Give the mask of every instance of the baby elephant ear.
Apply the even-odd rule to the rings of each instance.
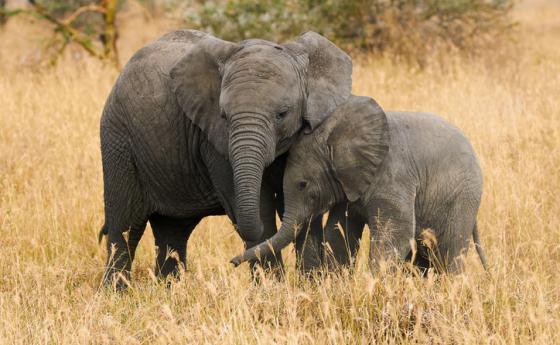
[[[219,153],[228,158],[228,142],[227,121],[221,117],[219,105],[223,67],[228,58],[241,48],[238,44],[225,41],[208,34],[203,35],[193,46],[187,48],[184,56],[171,70],[171,75],[172,86],[178,102],[186,116],[206,134],[209,140]]]
[[[376,173],[383,161],[389,149],[390,137],[386,115],[379,105],[372,98],[352,96],[348,101],[336,109],[329,120],[335,118],[335,124],[327,139],[327,144],[330,151],[331,165],[336,177],[341,184],[349,201],[355,201],[360,198],[374,180]]]
[[[307,102],[306,113],[304,117],[313,131],[338,105],[343,103],[351,94],[352,82],[352,60],[346,53],[326,38],[317,33],[311,31],[302,35],[294,41],[284,45],[297,55],[298,60],[303,60],[303,65],[306,66],[307,74]]]

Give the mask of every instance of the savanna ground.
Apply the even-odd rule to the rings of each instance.
[[[315,282],[306,281],[295,273],[293,248],[285,249],[287,277],[283,282],[266,279],[258,286],[250,281],[247,268],[234,269],[227,261],[243,248],[227,217],[206,218],[195,230],[188,249],[189,271],[169,289],[153,280],[154,246],[150,230],[142,240],[135,263],[131,288],[123,294],[99,289],[106,254],[104,245],[97,244],[97,233],[103,221],[98,124],[102,106],[118,72],[88,58],[77,60],[69,56],[54,68],[40,69],[18,59],[25,47],[39,42],[41,30],[14,19],[0,36],[0,343],[13,344],[51,343],[155,344],[164,343],[328,343],[539,344],[560,343],[560,225],[560,20],[560,3],[549,1],[523,1],[514,12],[519,24],[513,47],[497,42],[491,50],[474,60],[441,54],[421,70],[383,58],[363,58],[355,63],[354,93],[374,96],[385,109],[436,111],[464,130],[478,152],[485,177],[484,195],[478,222],[491,267],[485,274],[472,247],[469,256],[466,275],[425,279],[403,274],[388,274],[374,277],[366,271],[362,252],[356,274],[330,275]],[[165,29],[163,25],[135,30],[124,56]]]

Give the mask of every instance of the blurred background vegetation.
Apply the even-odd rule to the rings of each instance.
[[[29,14],[52,24],[53,37],[45,46],[50,50],[49,61],[54,62],[70,43],[78,44],[89,54],[118,63],[117,43],[119,27],[126,18],[121,18],[120,13],[132,5],[142,9],[148,18],[163,18],[173,21],[175,27],[187,27],[206,31],[226,40],[237,41],[256,37],[276,41],[285,41],[306,31],[311,30],[321,33],[351,53],[364,52],[376,54],[390,54],[398,58],[421,64],[426,57],[438,51],[454,51],[473,54],[508,37],[514,27],[510,14],[515,0],[369,0],[347,1],[325,0],[216,0],[212,1],[194,0],[181,1],[177,0],[27,0],[0,0],[1,12],[0,23],[6,23],[9,17],[21,14]]]
[[[401,56],[422,55],[435,48],[443,46],[454,49],[474,49],[494,39],[497,34],[512,26],[508,16],[512,4],[512,0],[368,0],[348,1],[326,0],[233,0],[231,1],[193,1],[195,5],[186,9],[186,22],[194,26],[214,33],[227,40],[241,40],[252,37],[260,37],[275,41],[282,41],[308,30],[313,30],[326,36],[347,50],[365,50],[378,53],[389,51]]]

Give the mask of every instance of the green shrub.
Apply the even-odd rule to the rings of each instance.
[[[294,33],[304,29],[307,18],[300,12],[300,8],[293,3],[277,0],[236,0],[232,1],[207,1],[200,5],[189,6],[187,17],[187,23],[200,29],[211,32],[225,40],[237,41],[255,37],[277,41],[294,35]]]
[[[400,56],[421,57],[438,48],[472,51],[496,39],[496,35],[506,32],[511,25],[510,12],[513,0],[370,0],[348,1],[324,0],[229,0],[216,0],[214,1],[193,1],[188,7],[185,21],[187,25],[211,32],[226,40],[237,41],[255,37],[278,41],[286,40],[308,30],[319,32],[346,49],[379,52],[390,52]]]

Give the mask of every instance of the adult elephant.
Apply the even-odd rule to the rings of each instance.
[[[136,247],[149,219],[160,251],[156,265],[157,271],[165,275],[177,270],[177,263],[166,259],[165,253],[171,250],[178,252],[180,261],[185,261],[186,242],[191,231],[203,216],[227,213],[231,217],[246,245],[251,246],[270,236],[276,230],[274,222],[273,184],[274,176],[263,179],[264,169],[289,148],[295,135],[303,128],[310,130],[316,128],[333,109],[350,95],[352,66],[350,57],[321,35],[309,31],[290,43],[281,44],[255,39],[234,43],[221,40],[208,34],[191,30],[180,30],[165,35],[137,52],[126,65],[107,100],[101,121],[101,145],[104,181],[105,222],[102,232],[108,234],[108,256],[105,283],[112,282],[118,273],[128,276]],[[262,221],[265,217],[269,220],[264,230]],[[128,241],[122,234],[129,230]]]

